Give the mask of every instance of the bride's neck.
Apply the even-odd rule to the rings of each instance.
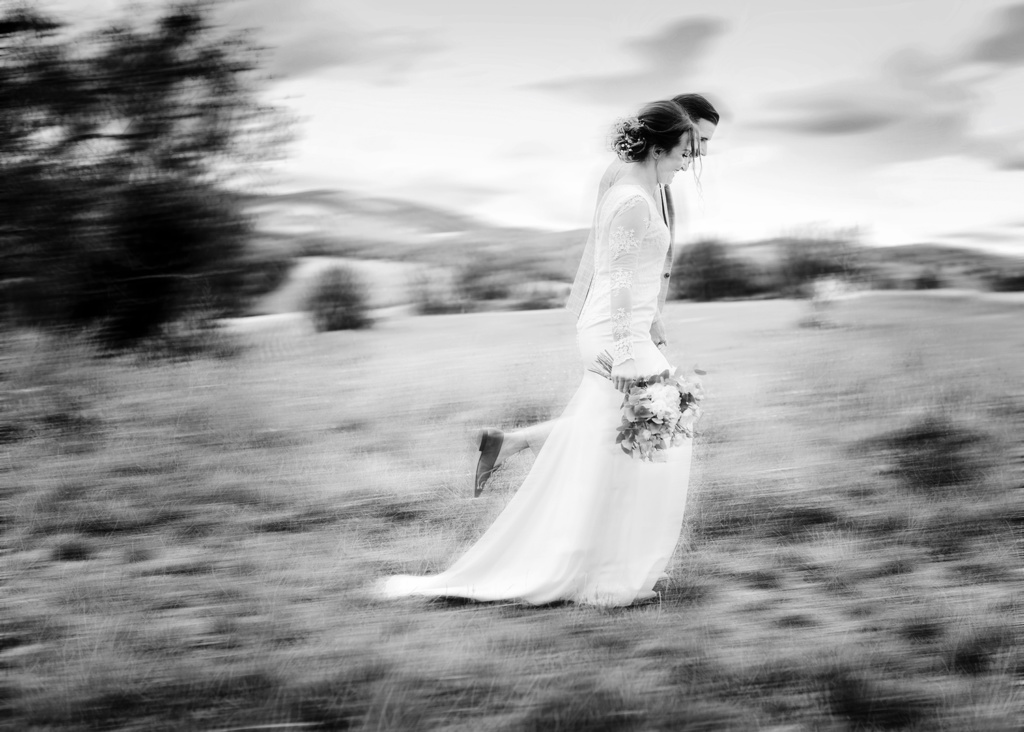
[[[646,161],[631,164],[626,172],[620,180],[638,185],[645,189],[652,197],[656,194],[659,184],[657,177],[657,171],[653,160],[644,160]]]

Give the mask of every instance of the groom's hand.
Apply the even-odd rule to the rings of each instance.
[[[650,335],[652,340],[657,347],[662,350],[667,346],[667,338],[662,315],[656,314],[652,322],[650,330]]]

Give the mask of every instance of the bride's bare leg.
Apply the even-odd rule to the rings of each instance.
[[[497,467],[508,458],[527,448],[528,444],[523,430],[514,430],[516,431],[504,432],[503,441],[495,462],[495,467]]]
[[[533,451],[534,455],[538,454],[549,436],[553,428],[554,420],[549,421],[526,427],[519,431],[522,435],[528,447]]]
[[[495,468],[506,459],[528,448],[536,455],[543,446],[553,427],[554,421],[552,420],[505,433],[502,445],[495,462]]]

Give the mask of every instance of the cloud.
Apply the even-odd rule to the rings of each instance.
[[[979,107],[978,82],[992,77],[992,71],[980,73],[976,62],[982,60],[1007,65],[1024,62],[1024,3],[997,13],[999,32],[968,44],[972,53],[935,56],[913,49],[907,49],[891,55],[873,72],[861,79],[844,82],[833,82],[769,100],[763,124],[775,129],[784,129],[793,133],[826,136],[861,136],[878,150],[885,150],[903,159],[966,152],[1000,163],[1012,141],[971,135],[971,122]]]
[[[1004,231],[984,229],[985,230],[969,230],[952,232],[944,235],[946,238],[988,242],[1019,242],[1021,238],[1019,233],[1011,231]]]
[[[377,29],[359,27],[329,0],[288,0],[289,11],[282,14],[280,0],[238,0],[227,4],[220,17],[226,25],[253,29],[257,41],[269,49],[268,70],[273,76],[290,79],[314,75],[333,70],[346,70],[359,74],[373,84],[391,84],[403,81],[421,61],[443,49],[434,34],[424,30],[397,27]]]
[[[315,74],[325,70],[346,68],[364,73],[367,79],[379,84],[388,84],[400,82],[426,57],[441,50],[442,46],[424,33],[401,29],[358,33],[313,27],[309,27],[275,42],[271,70],[276,76],[291,78]]]
[[[458,210],[476,206],[510,194],[510,188],[478,181],[463,181],[452,179],[443,179],[435,175],[421,175],[393,182],[388,187],[388,191],[398,197],[417,198],[437,201],[440,206],[442,201],[449,206],[454,201]]]
[[[876,131],[899,122],[901,116],[892,109],[891,102],[876,93],[853,93],[842,96],[836,96],[835,85],[830,85],[827,89],[807,90],[801,93],[777,97],[770,102],[767,116],[756,124],[794,134],[806,134],[826,136],[855,135]]]
[[[540,83],[532,87],[547,91],[573,95],[586,101],[604,103],[635,102],[641,99],[665,98],[681,92],[684,81],[691,78],[700,61],[708,52],[715,38],[725,31],[726,26],[723,21],[713,18],[687,18],[674,22],[656,34],[627,41],[623,46],[644,61],[643,69],[630,73],[573,77]]]
[[[863,110],[839,109],[829,112],[821,113],[813,118],[809,118],[797,123],[800,130],[811,134],[838,135],[857,134],[872,131],[890,125],[898,119],[896,115]]]
[[[675,71],[684,72],[690,69],[707,53],[714,38],[724,31],[725,25],[722,20],[711,18],[690,18],[678,20],[653,36],[630,40],[624,45],[648,60],[650,70],[656,73],[661,73]]]
[[[1024,130],[1009,134],[995,135],[978,132],[978,119],[985,111],[982,82],[992,74],[960,55],[934,56],[908,48],[886,59],[862,78],[828,83],[768,99],[760,116],[754,119],[753,126],[802,137],[809,147],[816,138],[829,145],[829,138],[843,138],[840,152],[844,165],[861,168],[958,156],[1003,170],[1020,170],[1024,154]]]
[[[1004,8],[998,13],[997,30],[990,35],[980,40],[973,47],[969,57],[974,60],[1009,66],[1024,64],[1024,3]]]
[[[834,82],[769,99],[754,124],[776,131],[827,138],[844,135],[858,152],[858,162],[869,163],[918,160],[951,155],[965,155],[987,162],[1000,170],[1017,171],[1024,169],[1024,130],[1002,135],[977,133],[975,124],[985,108],[984,85],[1024,65],[1024,2],[995,12],[991,18],[992,32],[967,41],[965,48],[945,55],[930,55],[911,48],[892,55],[861,79]]]
[[[764,124],[796,133],[828,136],[877,134],[901,125],[924,134],[926,139],[945,144],[966,132],[970,103],[974,96],[967,80],[956,76],[957,65],[949,60],[935,58],[913,50],[904,50],[887,58],[874,73],[861,79],[832,82],[776,97],[768,101]]]
[[[1018,129],[1017,131],[1005,134],[995,135],[977,136],[970,138],[970,151],[977,156],[989,160],[998,170],[1009,171],[1019,171],[1024,170],[1024,129]]]

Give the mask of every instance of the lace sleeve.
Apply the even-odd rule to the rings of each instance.
[[[611,274],[611,293],[610,300],[612,331],[612,361],[616,365],[633,358],[633,346],[631,334],[632,314],[632,289],[634,277],[638,266],[640,245],[651,222],[650,208],[643,196],[633,196],[622,204],[611,222],[607,241],[610,252]]]

